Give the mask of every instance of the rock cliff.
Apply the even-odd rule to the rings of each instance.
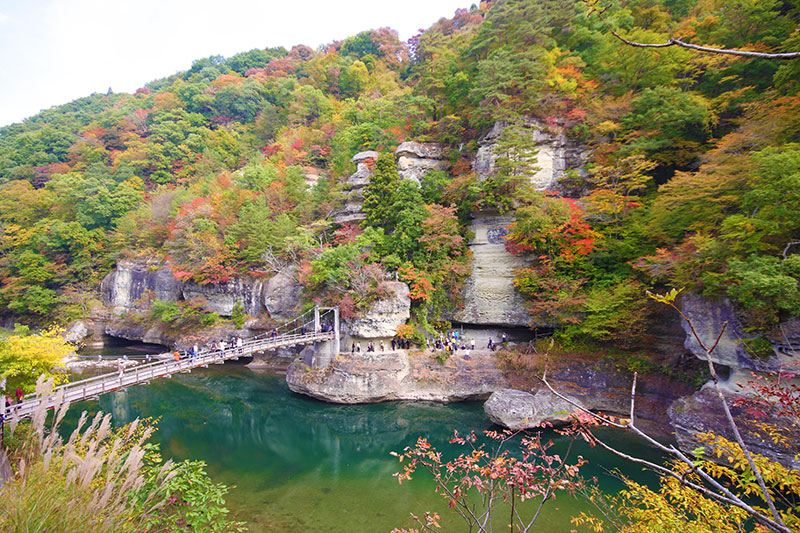
[[[411,303],[409,295],[409,286],[402,282],[393,281],[384,283],[389,296],[374,303],[363,317],[350,319],[343,322],[344,332],[352,337],[366,339],[387,338],[394,337],[399,326],[405,324],[410,317],[410,309]]]
[[[733,401],[737,395],[726,393],[726,400],[743,439],[752,452],[769,457],[789,468],[800,469],[800,460],[797,456],[797,444],[800,440],[800,428],[791,425],[784,417],[778,418],[776,413],[767,408],[764,418],[755,419],[744,407],[737,407]],[[722,408],[719,398],[711,385],[706,385],[701,391],[675,401],[669,409],[669,414],[679,446],[684,450],[690,451],[702,446],[698,437],[701,433],[712,432],[734,442],[734,435]],[[760,426],[765,422],[778,419],[787,421],[781,428],[789,433],[787,441],[775,443]]]
[[[521,257],[513,255],[506,250],[504,238],[508,227],[513,221],[513,217],[500,215],[492,212],[483,212],[476,215],[469,230],[475,235],[469,246],[473,254],[472,272],[465,283],[463,294],[464,308],[454,313],[453,319],[459,322],[476,325],[511,326],[528,326],[531,320],[525,309],[524,302],[521,296],[516,290],[513,283],[514,271],[530,265]]]
[[[708,347],[713,346],[719,334],[723,332],[718,344],[712,353],[712,362],[723,365],[730,370],[730,378],[726,379],[724,385],[729,388],[734,387],[738,383],[749,379],[750,371],[773,372],[788,364],[793,364],[794,360],[791,350],[786,348],[792,344],[788,337],[775,340],[775,351],[773,355],[760,357],[749,352],[742,341],[750,337],[745,333],[730,301],[726,299],[711,300],[692,294],[685,294],[681,303],[682,312],[688,317],[703,344]],[[692,332],[689,323],[683,320],[682,324],[686,334],[685,347],[699,359],[706,361],[706,354]],[[794,330],[793,323],[786,323],[782,329],[791,334]]]
[[[153,300],[176,301],[181,298],[181,284],[173,275],[170,269],[159,263],[148,261],[138,261],[122,260],[117,264],[117,268],[106,276],[101,283],[101,291],[104,304],[109,307],[112,313],[121,314],[129,312],[141,312],[147,310]]]
[[[199,284],[190,282],[182,285],[182,295],[184,300],[201,299],[205,302],[206,308],[222,316],[230,317],[236,302],[241,302],[246,313],[255,317],[266,309],[261,297],[264,283],[260,280],[244,278],[232,278],[225,282],[214,284]]]
[[[148,311],[154,300],[171,301],[202,299],[207,307],[221,316],[230,316],[237,301],[241,302],[246,313],[256,317],[266,312],[274,319],[281,320],[295,316],[302,294],[302,286],[292,277],[292,271],[280,273],[266,280],[247,277],[234,277],[225,282],[214,284],[183,283],[175,279],[169,268],[148,262],[123,260],[119,262],[116,269],[107,275],[100,284],[104,303],[113,314],[140,313]]]
[[[422,177],[428,172],[432,170],[445,170],[448,166],[448,162],[444,158],[442,149],[440,145],[436,143],[425,143],[413,142],[405,142],[398,146],[395,152],[397,159],[397,167],[401,178],[412,180],[419,184]]]
[[[558,181],[571,169],[579,169],[585,164],[589,153],[583,145],[577,141],[569,139],[562,128],[551,127],[533,118],[528,118],[517,125],[528,132],[537,151],[536,158],[536,165],[538,170],[528,178],[537,190],[559,190]],[[510,125],[504,121],[497,121],[493,127],[479,142],[479,146],[473,164],[473,168],[480,178],[485,179],[493,173],[497,157],[496,152],[499,140],[503,132]]]

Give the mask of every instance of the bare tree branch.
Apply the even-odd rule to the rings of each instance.
[[[702,52],[730,55],[742,57],[766,59],[773,60],[788,60],[800,58],[800,52],[771,53],[719,48],[697,45],[674,38],[670,38],[666,43],[642,43],[630,40],[623,37],[610,26],[603,16],[605,12],[612,4],[600,7],[600,0],[581,0],[589,9],[587,17],[596,12],[603,23],[615,38],[632,47],[647,48],[664,48],[674,46],[690,49]]]
[[[741,508],[769,529],[779,533],[790,533],[790,529],[785,525],[778,514],[777,521],[759,512],[729,490],[701,468],[696,466],[694,462],[678,449],[671,445],[665,446],[635,426],[633,415],[628,423],[624,425],[614,422],[607,418],[592,412],[555,390],[547,379],[547,366],[540,379],[553,394],[581,411],[610,426],[629,429],[658,449],[675,457],[690,468],[703,480],[712,486],[713,490],[693,482],[673,470],[649,461],[626,454],[612,447],[599,439],[594,439],[597,444],[608,451],[624,459],[644,466],[662,474],[676,479],[683,485],[699,492],[708,497],[727,504]],[[636,375],[635,375],[631,393],[632,401],[631,411],[635,410],[633,403],[635,399]],[[758,472],[754,464],[750,464],[753,471]],[[721,335],[716,339],[719,343]],[[730,417],[729,422],[735,424]]]
[[[689,318],[672,302],[668,304],[678,312],[683,319],[689,324],[693,335],[700,345],[704,348],[709,371],[711,375],[715,390],[719,399],[729,425],[734,435],[736,441],[742,450],[757,481],[763,497],[769,508],[775,522],[781,526],[786,527],[775,505],[772,496],[767,488],[760,469],[756,466],[749,449],[745,444],[737,425],[733,417],[719,383],[719,379],[712,360],[712,353],[719,343],[728,325],[727,320],[723,325],[720,332],[711,348],[705,348]]]
[[[692,44],[673,38],[664,43],[640,43],[626,39],[606,24],[610,32],[619,40],[630,46],[644,48],[663,48],[675,46],[691,49],[703,52],[738,56],[752,58],[769,59],[788,60],[800,58],[800,52],[767,53],[761,52],[716,48]]]

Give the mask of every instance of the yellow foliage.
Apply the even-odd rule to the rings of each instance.
[[[61,335],[61,330],[57,328],[51,328],[35,334],[30,334],[27,327],[18,325],[13,333],[0,341],[0,378],[6,379],[6,393],[13,393],[18,386],[25,392],[32,392],[38,377],[42,374],[54,377],[57,384],[67,382],[67,376],[56,371],[64,368],[67,356],[74,351],[74,347],[65,341]]]

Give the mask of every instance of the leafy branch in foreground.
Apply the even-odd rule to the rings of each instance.
[[[722,391],[711,356],[725,331],[726,322],[712,346],[706,346],[699,337],[691,321],[674,303],[680,291],[674,290],[665,295],[647,294],[653,299],[674,308],[689,325],[693,335],[705,352],[713,385],[736,442],[731,442],[710,432],[700,436],[704,445],[691,457],[672,444],[662,444],[636,426],[636,406],[635,401],[637,378],[635,373],[631,390],[630,419],[624,423],[593,413],[556,391],[548,381],[546,370],[541,380],[551,392],[600,424],[629,430],[674,459],[671,464],[664,466],[624,453],[595,437],[594,442],[617,456],[646,467],[661,475],[661,489],[658,493],[626,480],[629,490],[620,494],[621,501],[612,499],[609,505],[611,512],[605,515],[628,520],[626,528],[617,523],[617,528],[626,531],[669,531],[695,524],[703,531],[741,531],[747,520],[754,520],[760,530],[788,533],[800,526],[800,517],[796,503],[800,490],[796,473],[769,459],[752,454],[744,442]],[[573,522],[593,527],[595,531],[603,531],[603,523],[582,513]],[[721,464],[706,459],[706,448],[711,452]],[[714,529],[707,529],[712,515],[718,522]],[[780,511],[775,503],[776,497],[783,499]],[[589,438],[593,436],[588,429],[582,432]],[[704,514],[697,515],[701,508]]]
[[[449,461],[444,461],[441,452],[421,436],[414,447],[406,447],[402,454],[391,453],[404,463],[403,471],[394,474],[399,483],[410,479],[419,467],[429,472],[436,483],[436,492],[446,499],[448,504],[464,521],[470,532],[491,532],[493,520],[497,520],[501,510],[508,513],[507,523],[509,529],[525,532],[530,531],[539,517],[546,502],[555,498],[558,491],[573,495],[575,491],[584,489],[587,481],[579,476],[579,469],[587,462],[579,455],[573,464],[568,463],[573,440],[564,455],[550,453],[552,441],[543,442],[540,433],[522,436],[519,446],[520,458],[512,456],[506,445],[516,439],[521,431],[484,431],[488,441],[479,443],[474,431],[462,438],[456,431],[450,443],[469,447],[469,451]],[[434,531],[439,528],[439,516],[434,513],[425,513],[424,521],[415,515],[410,516],[421,526],[420,530],[394,529],[396,533],[410,533],[414,531]],[[522,507],[521,503],[532,500],[534,505]],[[568,429],[559,432],[566,434],[573,433]]]

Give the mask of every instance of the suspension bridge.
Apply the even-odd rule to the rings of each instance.
[[[47,402],[47,409],[52,408],[57,395],[63,390],[63,401],[70,403],[98,397],[102,394],[130,386],[145,383],[157,378],[170,378],[173,374],[190,372],[193,368],[206,367],[211,364],[222,364],[227,360],[235,360],[241,357],[282,348],[331,341],[333,350],[329,357],[338,356],[339,346],[339,313],[337,307],[327,308],[315,307],[272,331],[244,341],[240,344],[224,348],[204,349],[195,354],[190,352],[183,354],[179,360],[172,359],[159,361],[93,377],[56,387],[45,400],[34,394],[26,395],[22,401],[7,408],[5,412],[5,419],[30,417],[40,406],[43,400]]]

